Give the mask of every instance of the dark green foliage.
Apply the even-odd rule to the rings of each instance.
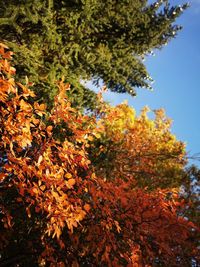
[[[159,0],[150,5],[145,0],[125,0],[121,1],[115,0],[42,0],[1,0],[0,11],[0,36],[15,52],[15,63],[17,67],[17,73],[23,78],[26,74],[34,84],[34,88],[48,103],[57,92],[55,81],[63,76],[77,89],[76,93],[70,95],[75,105],[90,107],[95,104],[95,94],[88,91],[90,90],[79,85],[80,79],[92,79],[97,83],[102,79],[113,92],[129,92],[132,96],[136,93],[134,88],[139,87],[151,88],[150,83],[151,79],[142,61],[153,49],[159,49],[175,36],[180,27],[173,24],[176,19],[188,5],[170,7],[167,0]]]
[[[193,165],[192,165],[186,169],[184,173],[181,191],[181,194],[185,199],[188,204],[187,208],[184,212],[184,215],[197,224],[199,224],[200,206],[200,170],[197,166]]]

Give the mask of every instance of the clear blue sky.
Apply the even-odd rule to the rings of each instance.
[[[156,81],[153,85],[155,91],[151,92],[144,89],[138,89],[138,93],[136,98],[133,98],[126,94],[106,93],[104,98],[114,105],[120,103],[127,98],[129,104],[135,108],[138,114],[143,106],[147,105],[152,109],[157,109],[162,107],[166,110],[167,116],[173,120],[172,131],[179,139],[187,143],[187,150],[190,155],[200,152],[200,0],[194,0],[190,2],[191,6],[178,20],[177,22],[183,26],[182,31],[178,34],[176,38],[160,51],[155,51],[155,56],[149,58],[146,62],[147,67],[151,76]],[[169,2],[175,5],[184,3],[186,1],[171,0]],[[194,163],[200,165],[198,161]]]

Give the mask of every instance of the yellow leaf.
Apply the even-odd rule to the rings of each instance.
[[[0,47],[2,47],[6,49],[8,49],[8,46],[4,45],[6,44],[0,43]]]
[[[11,141],[10,145],[10,149],[12,154],[15,156],[15,154],[13,148],[13,143]]]
[[[91,141],[95,140],[94,139],[92,136],[88,136],[88,140]]]
[[[66,178],[70,179],[72,177],[71,173],[67,173],[65,176]]]
[[[93,173],[92,172],[91,179],[96,179],[96,175],[97,174]]]
[[[101,136],[99,133],[95,133],[95,137],[99,139]]]
[[[41,161],[42,163],[43,156],[41,154],[38,159],[37,165],[40,165]]]

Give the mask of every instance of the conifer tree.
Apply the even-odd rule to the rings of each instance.
[[[44,98],[51,100],[56,93],[55,81],[64,76],[72,86],[70,94],[73,102],[77,105],[91,107],[94,103],[95,95],[83,86],[78,85],[81,79],[92,79],[97,84],[102,80],[110,90],[117,92],[127,92],[135,96],[135,88],[140,87],[150,88],[151,79],[142,60],[155,49],[159,49],[175,37],[180,27],[173,24],[178,16],[187,8],[187,4],[180,6],[171,6],[167,0],[158,0],[151,4],[144,0],[125,0],[121,1],[113,0],[70,0],[66,1],[50,0],[1,0],[0,11],[0,37],[15,51],[15,62],[18,74],[21,78],[27,75],[34,84],[34,89]]]

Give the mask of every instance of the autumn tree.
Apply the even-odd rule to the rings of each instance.
[[[83,115],[73,108],[66,96],[66,91],[70,90],[70,86],[62,81],[58,82],[59,93],[55,98],[54,105],[51,111],[46,111],[46,105],[37,101],[28,81],[23,85],[14,79],[15,70],[10,64],[11,53],[1,43],[0,48],[1,59],[0,64],[0,189],[1,196],[0,208],[0,245],[1,251],[0,266],[7,266],[153,266],[191,266],[192,261],[198,264],[197,235],[199,228],[187,218],[195,218],[190,211],[189,198],[179,194],[179,185],[184,184],[186,189],[190,175],[182,175],[182,182],[179,176],[176,182],[171,181],[171,172],[174,180],[176,176],[171,170],[183,170],[185,157],[184,146],[170,133],[169,122],[160,110],[154,120],[149,120],[144,110],[139,117],[135,116],[134,111],[125,104],[113,108],[100,101],[97,117]],[[110,170],[105,163],[105,156],[112,163]],[[111,114],[115,114],[115,119],[111,120]],[[109,145],[112,151],[107,151]],[[112,159],[108,154],[114,155]],[[129,119],[124,115],[129,114]]]
[[[5,46],[1,45],[1,77],[0,81],[1,87],[0,95],[1,123],[0,141],[1,155],[1,233],[1,250],[3,250],[1,266],[15,266],[16,263],[21,262],[27,266],[38,264],[40,254],[44,246],[49,254],[48,246],[52,245],[47,236],[59,239],[65,225],[71,232],[86,215],[90,207],[84,195],[87,181],[86,176],[89,162],[85,148],[88,141],[86,137],[93,129],[93,120],[79,114],[71,108],[70,103],[66,101],[65,94],[70,85],[59,84],[60,93],[56,98],[51,114],[45,112],[46,105],[33,101],[34,93],[22,84],[16,82],[11,76],[15,71],[7,60],[11,57],[11,52],[5,52]],[[56,260],[52,258],[51,263],[53,267]],[[43,239],[46,234],[47,239]],[[58,243],[62,248],[62,243]]]
[[[73,105],[94,108],[96,100],[95,94],[80,84],[80,79],[93,79],[96,84],[102,79],[109,89],[115,92],[127,92],[132,95],[136,93],[135,88],[140,87],[151,88],[151,79],[142,60],[155,49],[160,49],[175,37],[180,27],[173,23],[186,8],[187,4],[180,6],[171,6],[167,0],[157,0],[150,4],[146,1],[136,0],[110,1],[88,0],[84,1],[80,0],[61,1],[55,0],[36,0],[32,1],[2,0],[0,7],[0,36],[15,52],[14,61],[18,77],[23,78],[27,75],[30,81],[34,83],[34,89],[37,93],[37,97],[43,97],[47,103],[55,96],[57,89],[55,82],[63,76],[71,85],[71,90],[68,94]]]
[[[134,108],[129,107],[127,103],[123,103],[113,108],[105,103],[100,121],[105,129],[102,134],[102,138],[95,143],[90,153],[91,157],[94,158],[94,163],[96,167],[96,171],[101,175],[110,179],[111,177],[116,175],[127,179],[134,174],[136,178],[138,186],[144,187],[148,186],[149,189],[154,189],[158,187],[163,188],[180,186],[182,181],[183,169],[187,161],[186,157],[185,144],[177,140],[170,130],[171,120],[167,117],[162,109],[154,111],[155,119],[149,119],[147,114],[151,110],[146,106],[137,118]]]

